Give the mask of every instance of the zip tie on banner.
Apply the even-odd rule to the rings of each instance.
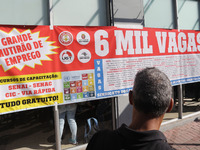
[[[50,25],[50,30],[53,30],[54,28],[54,26],[52,25]]]

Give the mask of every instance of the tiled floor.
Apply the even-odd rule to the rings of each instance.
[[[170,130],[164,132],[165,136],[167,137],[168,141],[172,146],[173,147],[178,150],[200,150],[200,120],[196,120],[196,121],[191,122],[183,125],[181,126],[176,127]]]

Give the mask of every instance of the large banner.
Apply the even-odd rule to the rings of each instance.
[[[48,26],[0,26],[0,114],[16,111],[30,109],[52,105],[56,102],[60,104],[78,102],[115,96],[122,94],[126,94],[132,88],[135,74],[139,70],[145,67],[156,67],[165,72],[170,78],[172,85],[176,85],[200,81],[200,32],[191,30],[171,30],[150,28],[136,29],[128,29],[112,27],[80,27],[56,26],[52,29]]]

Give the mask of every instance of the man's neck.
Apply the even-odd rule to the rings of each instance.
[[[130,128],[137,131],[142,131],[155,130],[159,130],[161,124],[163,119],[164,115],[160,117],[156,118],[154,118],[148,117],[148,115],[141,113],[137,111],[133,111],[132,123],[129,125],[129,129]]]

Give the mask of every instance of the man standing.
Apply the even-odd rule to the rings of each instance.
[[[137,73],[135,78],[133,90],[129,92],[129,101],[133,108],[132,117],[132,123],[128,126],[124,124],[119,128],[113,131],[105,130],[97,132],[92,138],[88,144],[86,150],[147,150],[172,150],[171,146],[167,143],[166,138],[163,133],[159,129],[161,124],[165,113],[171,111],[172,107],[173,107],[172,90],[171,82],[165,74],[156,68],[146,68],[142,70]]]

